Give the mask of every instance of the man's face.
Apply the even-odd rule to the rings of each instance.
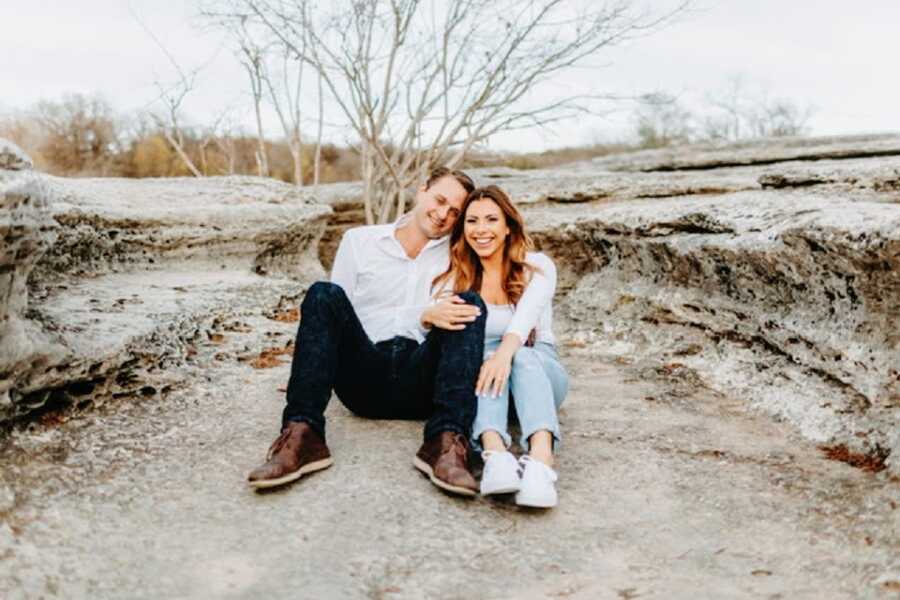
[[[426,190],[424,185],[416,191],[416,204],[413,210],[414,220],[417,226],[427,238],[434,239],[440,238],[450,233],[460,213],[461,208],[467,195],[465,188],[452,176],[448,175],[443,177],[436,181]]]

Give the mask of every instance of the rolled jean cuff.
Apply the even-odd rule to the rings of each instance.
[[[523,429],[520,441],[520,445],[526,452],[530,450],[530,445],[529,438],[535,433],[541,431],[546,431],[550,432],[553,438],[553,448],[556,449],[561,443],[561,436],[559,426],[558,424],[551,424],[547,425],[529,426],[528,430]]]
[[[301,422],[306,423],[325,441],[325,431],[323,423],[314,419],[299,415],[298,415],[288,417],[282,421],[282,431],[290,423],[295,422],[299,423]]]
[[[497,428],[488,425],[486,426],[481,426],[474,430],[471,440],[473,449],[479,452],[483,450],[480,442],[480,438],[482,434],[488,431],[495,431],[502,439],[507,450],[511,445],[512,441],[511,437],[506,430],[502,431]]]
[[[446,421],[441,421],[436,423],[427,422],[423,432],[423,438],[425,442],[446,431],[449,431],[453,433],[457,433],[466,438],[466,432],[464,427],[458,424]]]

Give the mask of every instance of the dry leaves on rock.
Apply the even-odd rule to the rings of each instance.
[[[262,350],[258,356],[248,357],[240,357],[239,360],[244,361],[249,361],[249,365],[256,369],[263,369],[276,367],[283,364],[287,364],[289,361],[282,360],[280,357],[285,355],[289,356],[293,354],[293,343],[289,341],[285,347],[273,347]]]
[[[300,318],[300,311],[299,306],[287,309],[277,309],[271,314],[266,316],[271,319],[280,322],[290,323],[299,322]]]
[[[870,455],[851,451],[846,445],[838,444],[839,445],[821,446],[820,449],[828,459],[842,462],[865,471],[874,473],[886,469],[886,464],[887,452],[878,448]]]

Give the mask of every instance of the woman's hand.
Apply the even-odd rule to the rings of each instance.
[[[476,394],[480,395],[483,394],[495,397],[499,396],[509,378],[511,370],[511,361],[512,357],[499,349],[482,364],[476,386]]]

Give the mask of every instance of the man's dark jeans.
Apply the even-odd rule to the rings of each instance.
[[[444,431],[452,431],[468,436],[475,416],[477,405],[474,389],[483,356],[486,307],[478,294],[471,292],[460,294],[465,301],[481,308],[481,315],[461,331],[452,331],[433,328],[421,344],[410,338],[398,337],[373,344],[364,330],[349,300],[341,287],[331,283],[317,282],[309,289],[301,306],[301,315],[287,392],[287,404],[283,413],[283,424],[289,421],[304,421],[324,437],[325,423],[324,413],[333,389],[344,405],[358,416],[379,419],[428,419],[424,432],[426,440]]]

